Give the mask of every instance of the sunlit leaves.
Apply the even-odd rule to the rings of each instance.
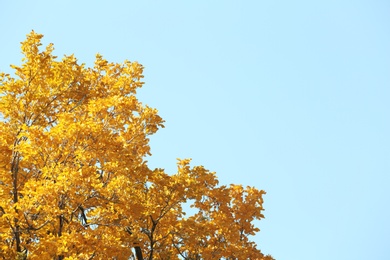
[[[98,53],[92,69],[80,64],[73,55],[65,56],[59,61],[53,54],[54,48],[52,44],[41,50],[42,35],[31,32],[22,44],[23,57],[21,66],[13,65],[15,77],[0,73],[0,258],[13,259],[135,259],[132,248],[139,245],[146,259],[266,259],[249,237],[259,231],[253,224],[253,220],[262,218],[263,191],[238,185],[218,186],[217,175],[201,166],[190,167],[190,159],[179,160],[177,173],[169,174],[162,169],[149,169],[145,157],[151,155],[148,138],[162,127],[164,122],[157,110],[142,104],[136,97],[137,88],[142,87],[143,67],[139,63],[127,61],[121,64],[109,62]],[[193,207],[187,217],[184,208]]]

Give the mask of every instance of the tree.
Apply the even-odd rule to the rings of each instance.
[[[49,44],[44,50],[40,49],[42,35],[32,31],[21,46],[24,57],[20,66],[11,65],[15,72],[13,76],[4,73],[0,75],[0,258],[10,259],[140,259],[142,254],[145,259],[273,259],[262,254],[249,237],[260,230],[253,225],[253,220],[262,218],[264,191],[239,185],[219,186],[216,175],[201,166],[191,167],[188,159],[178,160],[178,172],[168,175],[163,169],[150,169],[145,159],[150,154],[149,137],[162,127],[164,122],[155,109],[142,104],[136,97],[136,90],[142,86],[142,64],[126,61],[122,64],[110,63],[98,54],[92,68],[79,64],[73,55],[65,56],[60,61],[53,54],[53,44]],[[193,215],[186,217],[183,208],[187,203],[196,210]]]

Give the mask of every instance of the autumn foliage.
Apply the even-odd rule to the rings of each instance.
[[[239,185],[219,186],[216,175],[201,166],[191,167],[189,159],[179,160],[177,172],[169,175],[162,169],[150,169],[145,159],[150,154],[149,137],[162,127],[164,122],[155,109],[142,104],[136,97],[136,90],[143,86],[142,77],[143,66],[138,63],[127,61],[121,64],[111,63],[98,54],[92,68],[79,64],[73,55],[65,56],[60,60],[53,56],[53,44],[41,50],[41,35],[31,32],[21,46],[24,57],[20,66],[11,65],[15,75],[0,73],[0,258],[10,259],[137,259],[134,247],[147,259],[273,259],[262,254],[249,238],[260,230],[253,225],[253,221],[262,217],[264,191]],[[194,213],[186,216],[183,205],[191,205]]]

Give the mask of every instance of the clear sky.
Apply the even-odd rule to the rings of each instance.
[[[265,219],[259,222],[261,232],[254,238],[263,252],[272,254],[277,260],[374,259],[390,259],[390,4],[388,0],[242,1],[2,1],[0,12],[0,71],[10,72],[9,64],[20,64],[20,43],[32,29],[45,35],[44,43],[54,42],[57,56],[74,53],[80,63],[84,62],[90,65],[98,52],[111,61],[136,60],[145,66],[145,84],[138,96],[143,102],[159,109],[161,115],[166,121],[166,127],[151,138],[153,156],[148,159],[152,167],[161,167],[172,173],[176,170],[176,158],[193,158],[193,165],[200,164],[217,173],[222,184],[239,183],[266,190],[265,203]]]

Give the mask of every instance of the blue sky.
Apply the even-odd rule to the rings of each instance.
[[[377,0],[275,1],[3,1],[0,13],[1,46],[0,51],[0,71],[10,72],[9,64],[19,64],[21,58],[19,44],[32,29],[45,35],[44,43],[54,42],[57,56],[74,53],[80,62],[91,63],[98,52],[111,61],[136,60],[145,66],[145,85],[138,95],[143,102],[159,109],[161,115],[166,121],[166,128],[157,133],[151,140],[153,156],[148,159],[152,167],[161,167],[170,172],[176,171],[176,158],[193,158],[193,165],[201,164],[218,174],[221,184],[236,183],[255,186],[268,192],[265,197],[266,219],[259,222],[261,232],[254,238],[263,252],[272,254],[277,260],[368,259],[390,259],[390,136],[390,2]]]

